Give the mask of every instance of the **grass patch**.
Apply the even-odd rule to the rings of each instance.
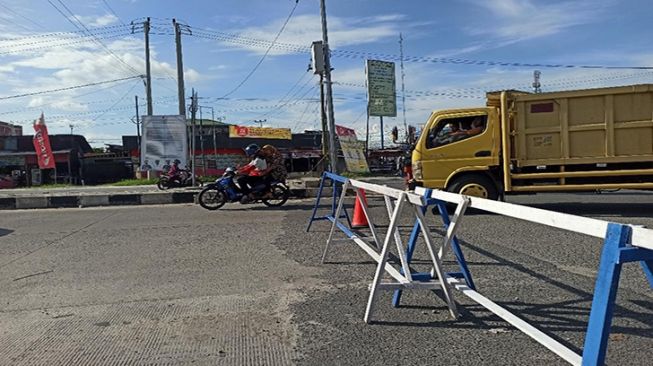
[[[348,178],[360,178],[377,176],[379,175],[377,174],[366,172],[362,173],[344,172],[343,172],[339,174],[341,175]]]
[[[158,178],[154,178],[150,179],[129,179],[123,180],[113,183],[108,184],[108,185],[113,186],[135,186],[150,185],[154,185],[158,182]]]
[[[55,188],[64,188],[73,187],[69,184],[61,183],[56,184],[52,183],[54,184],[49,184],[35,185],[28,188],[36,188],[41,189],[46,188],[44,189]]]

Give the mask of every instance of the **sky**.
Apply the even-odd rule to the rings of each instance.
[[[24,125],[25,134],[30,134],[32,122],[43,112],[51,135],[72,133],[85,135],[92,145],[119,144],[122,135],[136,135],[134,96],[138,96],[141,115],[145,110],[145,87],[139,75],[145,74],[143,21],[150,16],[154,115],[178,114],[175,44],[172,17],[183,25],[182,43],[186,101],[196,89],[203,118],[220,118],[231,124],[290,128],[295,132],[320,129],[318,76],[309,71],[311,42],[322,39],[319,0],[152,0],[0,0],[0,121]],[[653,69],[613,67],[653,67],[652,29],[653,2],[642,0],[440,0],[326,0],[336,124],[354,128],[362,139],[366,132],[365,59],[376,59],[396,62],[398,117],[384,117],[384,135],[387,142],[392,127],[398,126],[403,136],[404,124],[419,126],[425,122],[433,110],[485,105],[485,92],[503,89],[532,90],[533,71],[540,70],[542,91],[552,91],[647,83],[653,83]],[[370,116],[371,145],[380,142],[379,118]],[[399,37],[403,35],[404,69],[403,95]]]

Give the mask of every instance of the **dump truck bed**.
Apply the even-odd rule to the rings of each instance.
[[[653,161],[653,84],[643,84],[630,86],[534,94],[510,92],[508,96],[508,106],[511,129],[511,161],[518,167],[549,165],[619,163]],[[492,104],[497,100],[489,96],[488,104]]]

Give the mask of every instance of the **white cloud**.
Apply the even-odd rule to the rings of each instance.
[[[2,66],[9,70],[17,70],[29,68],[31,74],[42,75],[29,81],[24,79],[14,83],[14,89],[17,93],[53,89],[69,86],[85,84],[106,80],[110,80],[135,75],[134,71],[144,73],[145,67],[145,59],[141,56],[142,44],[140,40],[129,37],[105,44],[116,56],[111,55],[95,43],[77,44],[45,50],[35,50],[17,54],[18,60]],[[156,53],[152,52],[151,68],[153,77],[176,77],[176,68],[168,63],[156,61]],[[194,69],[187,68],[184,73],[189,83],[201,80],[202,75]],[[43,76],[38,70],[50,72],[49,76]],[[121,59],[124,63],[120,62],[117,58]]]
[[[75,18],[79,19],[84,25],[94,27],[101,27],[113,24],[118,22],[119,20],[115,15],[111,14],[106,14],[99,16],[87,16],[75,15],[75,17],[70,17],[70,21],[76,22]]]
[[[530,39],[552,35],[560,33],[569,28],[586,24],[599,22],[607,7],[611,5],[612,1],[599,2],[591,0],[552,2],[529,0],[467,0],[486,10],[488,15],[492,16],[484,19],[481,25],[476,25],[465,28],[468,33],[474,35],[480,35],[489,34],[508,44]]]
[[[403,19],[404,15],[391,14],[365,18],[352,18],[329,16],[329,41],[332,48],[372,43],[391,37],[396,38],[400,31],[400,25],[397,21]],[[322,39],[320,19],[318,15],[299,15],[291,19],[277,42],[309,46],[313,41]],[[280,19],[262,26],[239,29],[232,31],[242,36],[257,39],[272,41],[282,25],[284,20]],[[231,44],[233,47],[247,49],[259,53],[265,53],[265,48],[246,45]],[[270,53],[279,55],[289,53],[281,49],[274,48]]]

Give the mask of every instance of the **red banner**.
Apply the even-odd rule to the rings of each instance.
[[[35,121],[34,126],[35,134],[33,138],[33,142],[38,159],[38,164],[40,169],[50,169],[55,168],[55,162],[50,143],[47,128],[45,124],[43,112],[39,119]]]

